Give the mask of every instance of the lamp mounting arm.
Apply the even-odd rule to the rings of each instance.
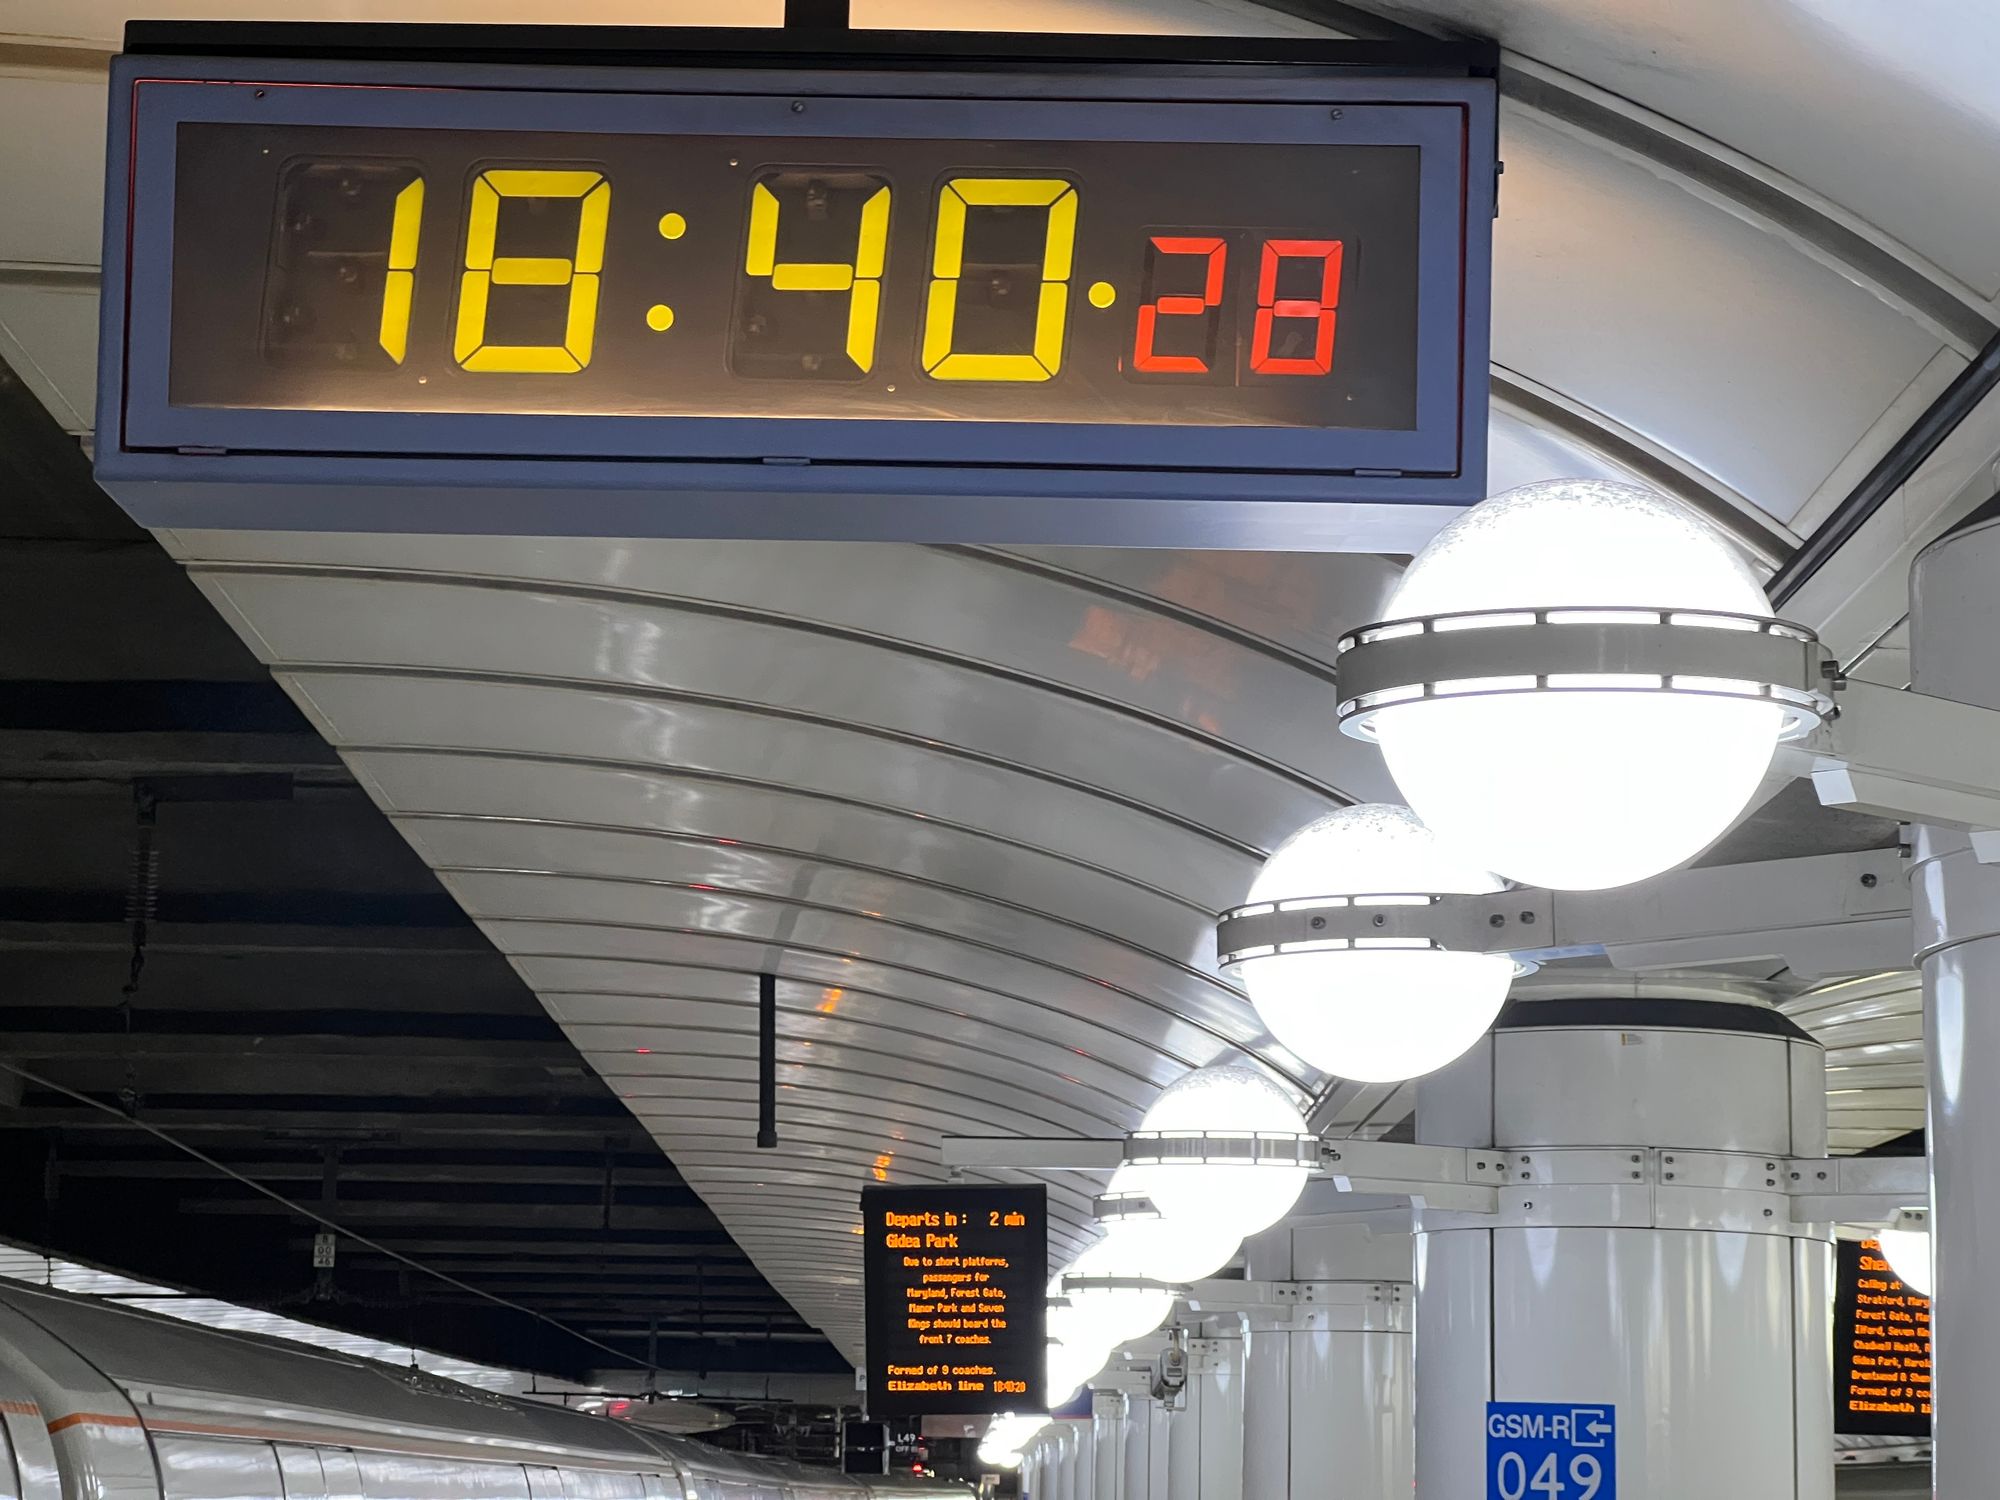
[[[1987,863],[2000,857],[2000,767],[2000,711],[1898,688],[1843,678],[1833,695],[1837,712],[1804,739],[1779,749],[1779,766],[1810,778],[1822,804],[1904,820],[1973,830],[1975,851]]]

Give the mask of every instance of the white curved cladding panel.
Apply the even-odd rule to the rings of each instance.
[[[1243,1495],[1246,1500],[1408,1500],[1413,1483],[1415,1453],[1413,1343],[1410,1332],[1321,1327],[1253,1329],[1247,1342],[1243,1383]],[[1324,1313],[1301,1321],[1325,1323]]]
[[[1679,455],[1782,520],[1788,520],[1941,348],[1940,341],[1859,286],[1814,262],[1777,236],[1718,210],[1672,181],[1518,106],[1503,109],[1501,145],[1507,168],[1495,230],[1494,363],[1571,396]]]
[[[1338,796],[1376,795],[1380,764],[1330,733],[1328,661],[1339,630],[1379,610],[1394,569],[1380,559],[455,539],[177,537],[200,554],[194,572],[276,667],[371,790],[780,1290],[851,1353],[860,1345],[855,1189],[871,1181],[945,1181],[937,1143],[943,1133],[1109,1134],[1133,1128],[1160,1088],[1191,1067],[1248,1054],[1305,1093],[1323,1082],[1280,1049],[1212,963],[1211,913],[1240,898],[1263,851]],[[754,974],[780,972],[780,1150],[754,1151]],[[1092,1238],[1089,1173],[1052,1176],[1052,1251],[1067,1259]]]
[[[1150,1396],[1134,1393],[1129,1406],[1122,1500],[1168,1500],[1167,1464],[1168,1454],[1168,1416]]]
[[[1446,1231],[1423,1236],[1431,1263],[1419,1292],[1418,1363],[1440,1367],[1434,1379],[1418,1378],[1418,1500],[1456,1500],[1484,1493],[1485,1400],[1609,1403],[1618,1407],[1619,1493],[1637,1500],[1690,1496],[1826,1498],[1831,1474],[1830,1397],[1824,1421],[1817,1414],[1820,1392],[1802,1389],[1797,1324],[1824,1316],[1826,1246],[1815,1246],[1819,1275],[1801,1275],[1792,1241],[1784,1236],[1590,1228]],[[1491,1331],[1456,1312],[1490,1297]],[[1445,1293],[1442,1317],[1422,1301],[1434,1288]],[[1480,1375],[1491,1352],[1491,1390]],[[1817,1455],[1813,1469],[1800,1470],[1805,1455]]]
[[[1071,1500],[1096,1500],[1096,1440],[1095,1418],[1087,1420],[1071,1420],[1072,1429],[1066,1455],[1068,1484]]]
[[[1792,1154],[1790,1044],[1785,1038],[1636,1026],[1629,1031],[1529,1029],[1495,1033],[1493,1140],[1503,1149],[1548,1145],[1613,1147],[1641,1143],[1728,1152]]]
[[[1493,1235],[1486,1231],[1416,1235],[1417,1320],[1415,1382],[1416,1493],[1420,1500],[1459,1500],[1488,1493],[1482,1425],[1486,1402],[1493,1396]]]
[[[696,544],[609,541],[577,544],[600,555],[599,576],[557,580],[549,589],[470,589],[442,580],[242,574],[216,578],[210,590],[255,621],[263,645],[281,663],[402,665],[411,651],[406,628],[413,612],[423,615],[426,663],[467,674],[483,672],[737,703],[775,701],[810,719],[817,711],[894,734],[933,736],[946,745],[1004,737],[1022,699],[1016,684],[1061,684],[1091,742],[1124,729],[1117,715],[1148,715],[1361,795],[1386,795],[1391,783],[1367,748],[1296,715],[1271,720],[1257,710],[1297,667],[1241,648],[1191,622],[1067,578],[1051,579],[991,556],[947,550],[841,544]],[[1066,772],[1080,744],[1060,735],[1040,752]],[[1324,585],[1301,601],[1316,611],[1354,606],[1326,598]],[[967,698],[967,674],[977,677],[983,694]],[[914,618],[931,627],[921,639],[909,634]],[[1119,749],[1114,741],[1090,745],[1101,756]],[[1043,701],[1042,711],[1060,714],[1066,705]]]
[[[1168,1500],[1243,1500],[1244,1406],[1244,1340],[1239,1336],[1191,1339],[1188,1377],[1180,1409],[1168,1413],[1167,1488]]]
[[[1895,237],[1990,298],[2000,295],[2000,192],[1993,191],[2000,150],[2000,100],[1991,83],[2000,52],[2000,12],[1983,0],[1936,0],[1886,7],[1865,0],[1490,0],[1373,0],[1368,9],[1498,37],[1504,44],[1662,114],[1773,167]]]
[[[1094,1393],[1092,1404],[1092,1447],[1094,1463],[1093,1492],[1095,1500],[1124,1500],[1126,1453],[1130,1421],[1128,1396],[1113,1392]]]

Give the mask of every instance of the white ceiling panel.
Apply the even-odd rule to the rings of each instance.
[[[855,1190],[866,1183],[943,1181],[943,1134],[1121,1134],[1186,1069],[1225,1058],[1255,1061],[1309,1104],[1327,1083],[1275,1045],[1237,991],[1213,971],[1212,915],[1241,896],[1263,852],[1312,813],[1384,783],[1375,755],[1332,731],[1328,657],[1342,627],[1378,610],[1393,569],[1376,559],[716,545],[329,539],[223,539],[193,570],[341,749],[360,777],[777,1286],[851,1353],[859,1341],[851,1234]],[[756,974],[778,974],[778,1150],[755,1151]],[[1049,1175],[1058,1254],[1082,1248],[1102,1173]],[[1384,1129],[1395,1090],[1339,1097],[1337,1128]]]
[[[48,278],[35,271],[10,272],[0,267],[0,356],[5,358],[68,433],[89,433],[94,425],[98,292],[94,279]]]
[[[1830,1142],[1835,1151],[1862,1151],[1925,1127],[1924,1048],[1921,985],[1916,972],[1900,971],[1826,983],[1792,997],[1780,1007],[1826,1047]]]
[[[97,267],[100,258],[105,141],[106,85],[101,71],[79,71],[13,63],[5,49],[11,10],[22,0],[0,7],[0,199],[10,210],[0,214],[0,262],[48,269]],[[63,170],[50,172],[51,159],[60,160]],[[20,149],[30,141],[43,149]]]
[[[1482,0],[1377,0],[1363,8],[1454,31],[1496,37],[1512,50],[1569,72],[1759,161],[1908,246],[1991,299],[2000,295],[2000,97],[1992,82],[2000,68],[2000,10],[1986,0]]]
[[[1502,212],[1496,223],[1495,364],[1567,393],[1686,459],[1782,521],[1790,518],[1943,346],[1934,334],[1766,228],[1720,211],[1673,180],[1522,108],[1504,111]]]

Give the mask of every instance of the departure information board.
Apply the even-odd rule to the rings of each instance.
[[[868,1408],[872,1417],[991,1414],[1042,1410],[1045,1404],[1047,1259],[1046,1188],[941,1186],[864,1188],[861,1200],[864,1241]]]
[[[1927,1438],[1931,1431],[1931,1381],[1930,1300],[1910,1290],[1893,1272],[1877,1241],[1838,1241],[1834,1338],[1835,1430],[1846,1434]]]
[[[176,477],[185,457],[244,459],[202,473],[286,490],[272,525],[450,530],[532,530],[512,509],[441,500],[442,490],[560,488],[541,530],[587,531],[593,489],[652,487],[659,534],[783,534],[754,497],[773,491],[869,494],[866,507],[792,507],[811,534],[1111,541],[1003,501],[1006,496],[1208,501],[1202,541],[1227,545],[1228,506],[1259,498],[1334,503],[1468,503],[1483,496],[1495,83],[1446,47],[1427,59],[1303,43],[1230,66],[1207,43],[1090,39],[1004,60],[976,54],[994,41],[854,33],[853,56],[755,55],[771,34],[647,32],[657,50],[565,51],[563,31],[536,39],[542,66],[492,51],[483,31],[389,28],[380,46],[343,46],[366,29],[314,28],[323,55],[272,55],[285,27],[197,32],[259,43],[254,56],[125,55],[114,68],[107,267],[98,467],[108,484]]]

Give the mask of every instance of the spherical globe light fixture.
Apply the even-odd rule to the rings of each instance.
[[[1928,1211],[1923,1209],[1905,1209],[1897,1218],[1893,1227],[1882,1230],[1877,1237],[1883,1256],[1898,1279],[1910,1290],[1928,1299],[1933,1295],[1932,1243],[1928,1227]]]
[[[1045,1414],[1005,1414],[994,1418],[979,1443],[977,1453],[980,1463],[991,1468],[1010,1469],[1020,1466],[1025,1446],[1050,1422]]]
[[[1065,1288],[1065,1280],[1072,1272],[1058,1272],[1048,1282],[1046,1400],[1051,1411],[1066,1404],[1088,1380],[1097,1374],[1108,1361],[1113,1341],[1101,1336],[1090,1318],[1079,1310],[1076,1297]]]
[[[1306,1131],[1304,1119],[1286,1092],[1262,1072],[1240,1065],[1215,1065],[1191,1072],[1166,1089],[1142,1119],[1140,1130],[1127,1140],[1127,1161],[1132,1189],[1145,1192],[1166,1220],[1181,1222],[1214,1220],[1242,1239],[1271,1226],[1292,1210],[1318,1162],[1319,1141]]]
[[[1211,1218],[1167,1218],[1138,1185],[1141,1169],[1123,1166],[1114,1176],[1099,1206],[1106,1228],[1107,1256],[1121,1268],[1119,1272],[1172,1284],[1187,1284],[1212,1276],[1233,1258],[1242,1240],[1231,1224]]]
[[[1437,534],[1412,563],[1389,602],[1389,620],[1352,633],[1339,643],[1342,729],[1378,741],[1400,792],[1426,825],[1469,860],[1523,884],[1573,890],[1612,888],[1659,873],[1692,857],[1725,831],[1754,795],[1781,738],[1808,732],[1827,711],[1822,656],[1810,632],[1772,619],[1766,597],[1743,557],[1707,522],[1679,502],[1635,486],[1592,480],[1529,485],[1477,505]]]
[[[1176,1299],[1175,1289],[1139,1272],[1130,1253],[1130,1243],[1109,1236],[1086,1249],[1062,1277],[1062,1287],[1069,1304],[1066,1343],[1073,1339],[1079,1348],[1097,1355],[1097,1362],[1078,1380],[1079,1384],[1102,1369],[1112,1347],[1152,1332],[1165,1321]]]
[[[1451,951],[1419,941],[1390,942],[1362,938],[1265,946],[1225,957],[1225,966],[1240,977],[1259,1015],[1276,1039],[1309,1065],[1338,1077],[1365,1082],[1396,1082],[1433,1072],[1463,1054],[1488,1029],[1506,998],[1517,965],[1506,955]],[[1365,804],[1333,812],[1295,833],[1269,858],[1237,915],[1335,905],[1350,912],[1423,902],[1429,895],[1497,893],[1505,882],[1446,847],[1405,807]]]

